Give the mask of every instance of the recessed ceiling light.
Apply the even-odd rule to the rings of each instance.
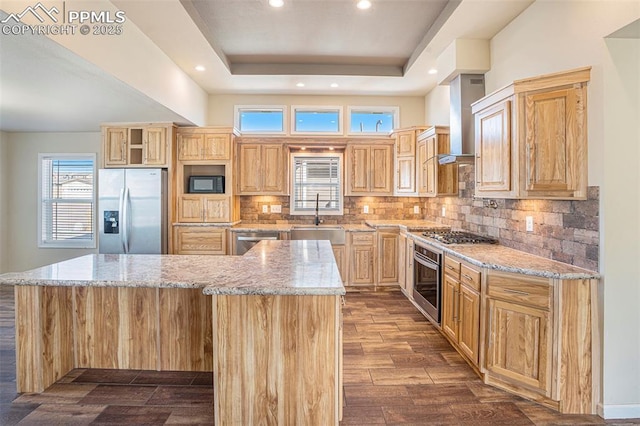
[[[334,147],[329,147],[329,150],[332,151],[334,150]]]
[[[437,74],[438,71],[436,70],[438,69],[432,68],[428,71],[428,74]]]
[[[359,0],[357,4],[357,6],[358,8],[363,10],[368,9],[372,6],[371,1],[367,0]]]
[[[278,8],[283,6],[284,5],[284,1],[282,0],[269,0],[269,4],[271,7]]]
[[[205,67],[201,65],[197,65],[195,68],[195,70],[200,71],[205,71],[206,69]]]
[[[330,86],[330,87],[335,88],[339,87],[340,86],[336,83],[332,83]]]
[[[305,85],[304,83],[300,82],[295,85],[298,87],[304,87]]]

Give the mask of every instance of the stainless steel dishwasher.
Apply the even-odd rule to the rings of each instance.
[[[242,255],[250,249],[259,242],[263,240],[279,240],[279,231],[259,231],[257,232],[235,232],[235,255]]]

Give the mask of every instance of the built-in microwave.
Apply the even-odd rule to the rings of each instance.
[[[189,193],[225,193],[225,177],[222,175],[217,175],[213,176],[189,176]]]

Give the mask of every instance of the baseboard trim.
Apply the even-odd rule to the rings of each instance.
[[[604,419],[633,419],[640,418],[640,404],[611,405],[606,405],[606,404],[602,406],[602,410]]]

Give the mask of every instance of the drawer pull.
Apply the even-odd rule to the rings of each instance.
[[[530,295],[528,294],[530,293],[522,291],[506,288],[502,290],[504,291],[504,292],[516,294],[526,296]]]
[[[473,281],[473,278],[467,274],[463,273],[462,272],[462,276],[468,280],[471,281]]]
[[[453,271],[456,271],[456,268],[449,265],[446,265],[447,269],[449,269]]]

